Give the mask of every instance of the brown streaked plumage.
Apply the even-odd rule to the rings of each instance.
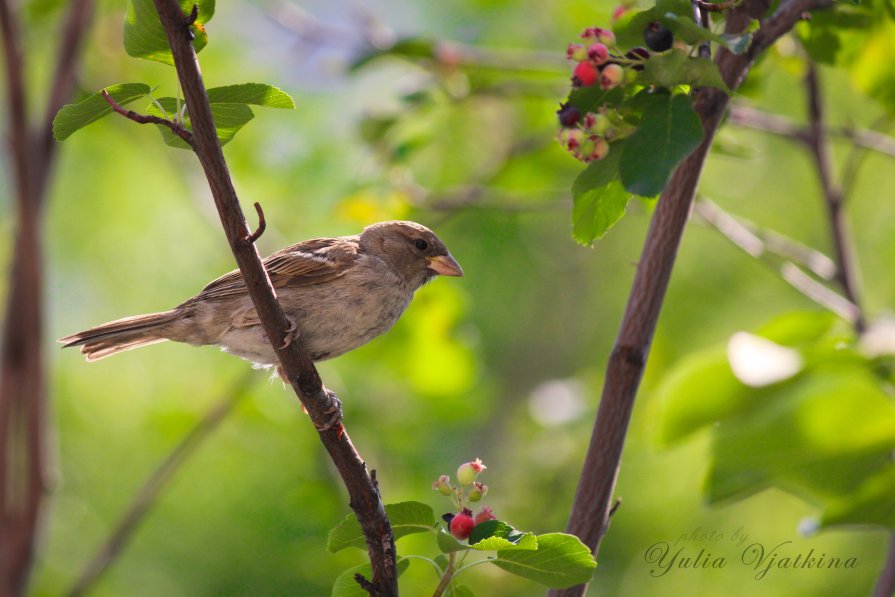
[[[285,313],[295,323],[297,340],[314,362],[333,358],[360,346],[391,328],[409,304],[416,290],[437,275],[462,276],[462,270],[439,238],[429,229],[413,222],[391,221],[367,226],[360,235],[307,240],[274,253],[264,263]],[[169,311],[123,318],[59,339],[64,347],[79,346],[88,361],[98,360],[119,352],[167,340],[199,345],[217,345],[237,356],[263,366],[277,364],[277,357],[263,330],[239,272],[235,270],[211,282],[197,295]]]

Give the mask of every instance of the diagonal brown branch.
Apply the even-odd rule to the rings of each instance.
[[[158,116],[140,114],[132,110],[128,110],[116,102],[104,88],[101,93],[104,99],[112,108],[117,113],[131,120],[140,124],[155,124],[167,127],[191,147],[193,147],[192,133],[178,123]]]
[[[661,196],[652,219],[619,332],[608,364],[600,405],[568,524],[567,531],[576,535],[597,554],[603,536],[608,528],[609,514],[623,446],[638,387],[643,374],[662,304],[704,162],[716,130],[729,103],[729,97],[716,89],[704,88],[695,97],[695,106],[703,125],[705,138],[698,148],[679,165]],[[740,85],[757,56],[793,27],[820,0],[785,0],[773,14],[762,22],[745,54],[735,55],[723,49],[718,50],[716,61],[724,81],[734,90]],[[767,7],[762,0],[749,0],[729,14],[726,27],[729,33],[743,31],[751,16],[762,14]],[[586,584],[566,589],[550,591],[550,595],[567,597],[584,595]]]
[[[235,383],[224,398],[214,404],[155,469],[134,496],[126,511],[119,520],[111,534],[94,554],[68,593],[72,597],[86,594],[124,549],[171,479],[232,411],[256,378],[255,372],[251,371]]]
[[[191,117],[195,152],[205,172],[227,238],[261,322],[296,393],[314,422],[322,425],[330,419],[336,402],[334,394],[325,389],[314,365],[296,342],[287,343],[283,341],[290,326],[274,292],[255,245],[245,241],[251,234],[232,183],[216,134],[210,107],[187,23],[188,17],[182,13],[177,0],[154,0],[171,48],[178,76]],[[373,571],[371,594],[384,596],[397,595],[396,555],[393,534],[376,485],[342,425],[320,431],[320,437],[342,478],[350,495],[350,502],[366,538]]]

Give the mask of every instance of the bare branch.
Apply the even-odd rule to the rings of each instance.
[[[192,133],[181,125],[173,121],[152,115],[145,115],[126,109],[116,102],[104,88],[101,93],[102,96],[115,112],[135,122],[142,124],[155,124],[165,126],[177,135],[189,145],[193,148],[193,137]]]
[[[695,106],[706,134],[702,142],[676,169],[658,202],[644,246],[617,339],[609,360],[597,417],[566,531],[576,535],[597,554],[607,526],[624,442],[633,407],[680,242],[689,214],[697,185],[710,145],[729,103],[729,97],[718,89],[704,87],[695,94]],[[720,48],[715,59],[723,79],[734,90],[741,84],[756,57],[795,25],[819,0],[784,0],[773,14],[762,22],[746,52],[737,56]],[[755,13],[760,14],[767,8],[763,0],[747,0],[743,5],[731,11],[727,18],[727,32],[740,33]],[[586,585],[549,592],[554,597],[579,597],[586,591]]]
[[[830,152],[824,130],[824,120],[823,105],[816,65],[809,58],[805,81],[808,99],[809,128],[808,143],[817,172],[828,215],[837,270],[836,278],[849,302],[857,307],[857,313],[853,321],[856,330],[859,334],[866,328],[866,322],[859,298],[858,279],[853,253],[853,249],[843,210],[844,198],[841,189],[834,180]]]
[[[715,228],[735,244],[753,257],[760,258],[767,253],[781,257],[809,270],[815,275],[825,280],[830,280],[836,275],[836,265],[829,257],[818,251],[781,234],[760,228],[753,223],[740,217],[735,217],[710,200],[702,198],[696,202],[694,210],[702,219]]]
[[[729,114],[729,122],[738,126],[754,129],[794,139],[803,143],[809,143],[809,133],[808,128],[797,124],[785,117],[765,112],[742,103],[734,103],[731,108]],[[849,139],[857,146],[895,158],[895,138],[874,130],[849,127],[824,127],[824,135],[828,137],[839,137]]]
[[[366,469],[365,463],[355,449],[342,425],[322,429],[332,417],[332,409],[335,404],[331,393],[325,389],[313,363],[296,342],[284,342],[291,327],[279,303],[255,245],[246,243],[245,238],[251,234],[239,203],[216,133],[209,103],[190,36],[177,0],[154,0],[166,33],[193,127],[194,150],[205,172],[227,238],[263,327],[293,388],[319,431],[319,435],[342,478],[350,496],[350,502],[366,538],[373,572],[372,582],[378,596],[397,595],[396,553],[393,534],[377,489]]]
[[[130,504],[116,524],[113,530],[89,561],[68,593],[69,597],[74,597],[86,594],[115,560],[122,553],[151,508],[156,504],[160,496],[172,478],[206,441],[232,411],[256,377],[255,372],[249,372],[237,381],[224,398],[214,404],[171,451],[150,475],[132,499]]]

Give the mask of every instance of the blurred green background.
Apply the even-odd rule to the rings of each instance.
[[[486,461],[487,505],[518,528],[542,533],[564,529],[592,424],[606,363],[648,225],[650,205],[632,201],[627,216],[591,249],[571,240],[569,185],[581,167],[554,142],[556,105],[568,91],[565,46],[587,25],[608,24],[614,2],[507,0],[445,2],[385,0],[369,3],[314,0],[296,6],[275,2],[220,2],[201,59],[206,85],[269,82],[294,95],[297,111],[255,109],[256,117],[224,150],[242,203],[262,202],[269,226],[258,244],[264,254],[304,238],[354,233],[373,220],[414,219],[435,229],[465,269],[464,279],[439,279],[422,290],[395,329],[361,349],[319,367],[325,381],[342,398],[351,438],[378,476],[386,503],[419,499],[446,513],[450,504],[431,490],[431,481],[474,456]],[[327,595],[338,572],[365,559],[361,551],[325,552],[326,532],[350,511],[341,484],[292,392],[260,370],[233,396],[251,366],[213,349],[162,344],[87,365],[75,350],[57,351],[53,339],[117,317],[171,308],[234,266],[200,169],[192,154],[163,146],[157,130],[110,117],[76,134],[62,146],[47,216],[47,345],[51,361],[52,489],[31,593],[63,595],[109,532],[147,475],[212,406],[227,396],[239,401],[234,411],[175,477],[92,595]],[[655,388],[682,357],[785,311],[817,307],[713,230],[693,221],[684,240],[630,429],[617,492],[624,500],[601,550],[589,595],[867,595],[881,566],[887,535],[880,530],[856,529],[801,536],[797,526],[815,507],[777,489],[720,508],[703,505],[701,489],[707,465],[706,435],[665,451],[656,442]],[[739,150],[712,153],[700,192],[734,213],[829,252],[829,235],[812,166],[804,152],[785,140],[728,125],[721,134],[722,146]],[[892,306],[895,253],[895,170],[888,158],[868,154],[848,204],[869,314],[879,314]],[[142,81],[175,95],[174,69],[126,57],[121,45],[124,2],[101,1],[79,82],[87,94],[112,83]],[[419,36],[488,48],[470,69],[380,59],[355,72],[346,68],[369,40],[392,36]],[[760,64],[747,98],[756,107],[804,121],[802,71],[789,43]],[[854,570],[774,570],[759,581],[730,537],[738,531],[769,548],[791,540],[786,551],[858,558]],[[885,111],[857,90],[846,71],[823,69],[830,122],[870,127]],[[31,4],[25,35],[34,88],[50,73],[55,25],[66,2],[46,0]],[[657,578],[644,557],[650,545],[682,539],[687,548],[727,558],[726,568],[673,570]],[[482,565],[463,575],[476,594],[541,595],[544,588]],[[429,595],[436,581],[431,569],[417,561],[401,579],[404,595]],[[438,553],[430,536],[412,536],[400,541],[399,552]],[[3,193],[2,228],[9,239],[11,198]],[[849,148],[835,145],[837,163]]]

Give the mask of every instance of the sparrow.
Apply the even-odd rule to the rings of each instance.
[[[441,240],[425,226],[409,221],[387,221],[368,226],[358,235],[307,240],[278,251],[265,259],[264,264],[285,314],[292,324],[287,343],[295,340],[314,362],[336,357],[357,348],[390,329],[410,303],[416,290],[438,275],[463,276],[463,271]],[[235,270],[209,283],[199,294],[168,311],[123,318],[61,338],[62,347],[79,346],[88,361],[95,361],[120,352],[168,340],[196,345],[216,345],[234,355],[266,368],[280,363],[260,322],[239,270]]]

